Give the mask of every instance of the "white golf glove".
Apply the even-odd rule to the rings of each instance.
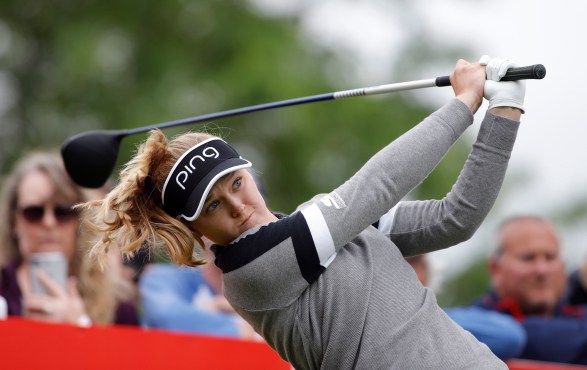
[[[484,86],[484,96],[489,102],[489,109],[496,107],[514,107],[520,109],[524,114],[524,107],[523,107],[525,92],[525,80],[511,81],[505,81],[499,82],[501,78],[505,75],[508,69],[512,67],[516,67],[515,63],[509,60],[501,58],[492,58],[485,55],[480,58],[479,63],[486,67],[487,79]]]

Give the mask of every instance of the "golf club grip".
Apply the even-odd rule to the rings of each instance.
[[[515,67],[508,69],[504,77],[502,77],[500,81],[513,81],[527,79],[542,79],[546,76],[546,71],[545,67],[541,64],[536,64],[522,67]],[[437,87],[451,86],[450,80],[449,76],[436,77],[435,83]]]

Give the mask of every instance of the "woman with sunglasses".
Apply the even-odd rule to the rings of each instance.
[[[77,203],[93,199],[90,193],[76,186],[67,175],[59,155],[51,152],[34,152],[22,159],[8,176],[4,184],[0,206],[0,293],[7,301],[9,315],[28,317],[46,321],[76,324],[82,326],[112,323],[138,325],[137,314],[133,302],[133,286],[124,282],[117,270],[120,266],[112,254],[111,269],[106,272],[85,262],[82,256],[86,251],[87,241],[87,232],[81,232],[79,213],[71,207]],[[41,255],[48,256],[54,261],[63,260],[63,284],[49,274],[35,271],[33,262]]]
[[[120,182],[104,199],[85,204],[95,212],[89,223],[103,233],[93,248],[93,255],[103,257],[114,244],[131,253],[147,241],[154,247],[163,246],[176,263],[194,266],[205,263],[200,248],[204,248],[203,237],[213,240],[216,265],[222,269],[225,296],[238,313],[286,360],[296,369],[488,369],[507,368],[488,348],[450,320],[437,304],[434,294],[422,285],[403,257],[455,245],[469,238],[481,223],[497,197],[516,136],[525,92],[524,82],[486,82],[486,69],[481,65],[460,60],[450,77],[456,97],[415,127],[377,153],[350,179],[329,193],[316,196],[290,215],[270,212],[247,168],[252,165],[223,140],[203,133],[186,133],[168,142],[161,131],[155,129],[121,173]],[[485,116],[471,154],[454,187],[443,200],[398,202],[430,173],[455,141],[473,122],[473,115],[481,104],[485,89],[490,109]],[[487,66],[487,75],[499,80],[512,62],[492,58]]]

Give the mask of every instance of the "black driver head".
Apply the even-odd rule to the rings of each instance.
[[[121,141],[126,135],[126,131],[91,131],[76,135],[66,140],[61,148],[61,154],[67,171],[74,182],[83,187],[92,188],[98,188],[105,184],[112,173],[117,160]]]

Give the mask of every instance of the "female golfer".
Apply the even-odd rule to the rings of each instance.
[[[160,131],[154,130],[122,172],[118,186],[103,200],[85,204],[94,212],[89,222],[104,235],[94,246],[93,254],[104,256],[110,245],[121,246],[123,252],[131,253],[144,244],[164,247],[176,263],[193,266],[205,263],[202,257],[203,237],[213,240],[216,264],[223,270],[224,293],[236,310],[280,355],[297,369],[455,369],[493,369],[506,367],[489,349],[449,319],[437,305],[434,294],[420,284],[414,272],[402,257],[449,247],[468,239],[486,216],[498,194],[514,142],[522,111],[525,88],[523,83],[486,81],[486,68],[480,64],[459,60],[450,78],[456,97],[415,127],[377,153],[350,179],[326,195],[317,195],[289,216],[270,212],[247,168],[252,165],[220,138],[198,133],[186,133],[168,142]],[[483,121],[471,153],[454,187],[443,200],[398,202],[430,173],[455,141],[471,124],[485,94],[490,108]],[[487,66],[487,77],[499,80],[512,62],[492,58]]]

